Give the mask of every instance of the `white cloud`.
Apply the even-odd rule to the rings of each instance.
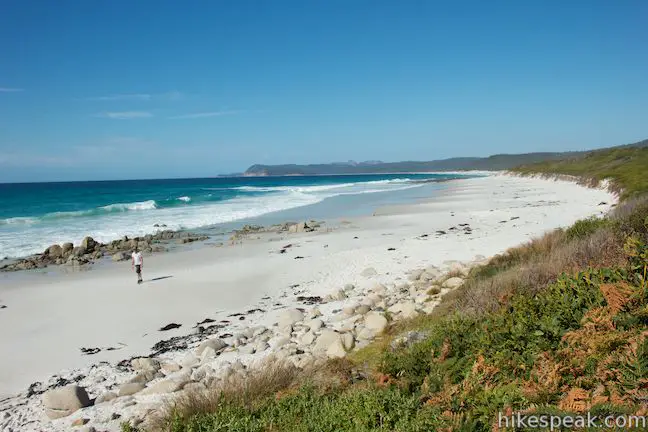
[[[21,88],[6,88],[0,87],[0,92],[8,92],[6,93],[13,92],[22,92],[25,90]]]
[[[158,94],[145,93],[117,94],[95,97],[91,97],[84,99],[91,101],[141,101],[164,100],[176,101],[183,99],[185,95],[181,92],[177,91],[172,91]]]
[[[124,112],[107,112],[96,114],[96,117],[106,118],[111,119],[124,120],[137,119],[154,117],[152,113],[144,111],[126,111]]]
[[[171,119],[193,119],[198,118],[217,117],[227,115],[231,115],[241,113],[241,111],[235,110],[228,111],[219,111],[209,112],[195,113],[169,117]]]
[[[145,101],[150,100],[152,96],[150,94],[146,94],[142,93],[143,94],[121,94],[105,96],[87,98],[89,100],[104,101],[113,101],[134,100],[140,100]]]

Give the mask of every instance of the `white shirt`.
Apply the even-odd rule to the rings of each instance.
[[[132,254],[133,264],[136,265],[142,265],[143,260],[141,252],[133,252]]]

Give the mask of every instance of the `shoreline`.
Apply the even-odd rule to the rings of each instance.
[[[235,210],[241,214],[232,216],[232,220],[215,221],[209,222],[210,219],[218,220],[219,207],[217,202],[200,202],[193,206],[165,206],[166,200],[161,201],[162,208],[153,200],[137,202],[113,204],[95,209],[100,210],[113,206],[124,207],[138,207],[133,210],[145,210],[152,206],[158,211],[144,211],[137,213],[123,213],[123,217],[142,218],[147,222],[143,225],[137,222],[137,229],[133,230],[126,226],[114,226],[113,214],[107,214],[90,219],[87,226],[79,226],[75,218],[70,220],[71,226],[56,226],[57,235],[49,235],[46,231],[41,233],[47,226],[39,223],[34,226],[35,232],[44,236],[34,240],[29,224],[12,234],[17,238],[23,234],[29,238],[29,247],[17,245],[11,238],[7,238],[8,249],[3,249],[0,261],[0,268],[17,261],[35,261],[37,265],[27,265],[27,269],[38,267],[42,264],[38,259],[54,245],[78,247],[82,245],[82,240],[88,236],[100,243],[111,244],[125,237],[141,239],[158,235],[165,230],[176,234],[186,232],[220,237],[224,231],[230,232],[253,220],[273,219],[273,214],[290,213],[299,208],[304,208],[300,217],[294,218],[286,217],[276,223],[287,220],[302,221],[311,217],[307,209],[311,206],[316,206],[324,201],[334,200],[354,193],[343,193],[320,197],[316,196],[318,186],[314,186],[313,195],[308,195],[310,203],[300,199],[291,204],[273,205],[267,208],[268,202],[259,201],[259,211],[247,211]],[[428,184],[439,184],[449,180],[445,178],[413,178],[403,184],[410,184],[405,189],[424,186]],[[18,216],[4,220],[9,221],[20,219],[33,219],[34,223],[50,215],[57,215],[56,212],[42,215]],[[475,175],[470,173],[456,173],[438,174],[432,173],[427,175],[457,178],[468,178]],[[176,215],[165,213],[165,211],[181,211],[187,212],[187,221],[179,222]],[[379,177],[383,179],[384,175],[367,175],[364,182],[352,183],[356,185],[372,184],[371,177]],[[222,204],[235,203],[238,198],[234,197],[230,200],[222,201]],[[102,220],[111,226],[107,231],[100,225]],[[201,216],[197,218],[201,223],[197,226],[194,219],[195,213]],[[12,232],[13,223],[8,223],[9,230],[5,237]],[[387,195],[394,192],[386,188],[383,193]],[[366,197],[358,196],[359,202],[366,201]],[[263,195],[258,199],[269,199],[269,195]],[[191,199],[185,196],[176,199],[176,201],[186,197],[188,203]],[[285,195],[275,199],[286,200]],[[83,210],[75,213],[84,213],[91,210]],[[295,185],[296,191],[300,189],[300,185]],[[361,195],[365,192],[360,190],[357,194]],[[341,181],[340,176],[332,176]],[[335,188],[335,182],[330,186]],[[370,192],[380,192],[378,189]],[[419,175],[414,173],[410,177]],[[278,207],[274,211],[271,207]],[[343,215],[342,208],[338,208]],[[66,248],[63,252],[70,252]],[[259,188],[264,188],[262,183]],[[0,226],[4,221],[0,220]]]
[[[27,287],[12,286],[0,290],[0,302],[9,306],[0,312],[0,319],[15,318],[11,334],[0,337],[2,343],[23,351],[0,377],[1,387],[20,391],[39,378],[57,371],[70,368],[67,377],[86,375],[80,380],[96,398],[100,389],[116,388],[134,375],[132,370],[109,365],[133,357],[150,354],[161,339],[195,337],[185,348],[159,354],[164,361],[181,364],[203,337],[218,336],[228,345],[212,363],[216,373],[240,362],[248,365],[281,348],[274,345],[281,338],[289,340],[283,346],[298,345],[308,332],[299,329],[284,336],[275,324],[287,310],[319,308],[325,328],[340,331],[349,319],[340,319],[351,306],[376,293],[376,286],[382,285],[388,295],[414,304],[414,314],[431,308],[436,303],[425,304],[421,291],[401,293],[405,283],[414,288],[410,270],[435,267],[441,274],[456,265],[473,264],[546,231],[573,223],[577,219],[608,211],[616,200],[612,194],[567,183],[498,175],[458,181],[431,200],[376,209],[375,216],[353,218],[332,230],[284,235],[267,232],[228,248],[197,248],[152,256],[145,270],[145,278],[161,278],[137,290],[130,272],[115,274],[118,265],[79,274],[47,277]],[[9,413],[14,411],[45,425],[39,396],[10,398],[13,392],[1,395],[8,405],[21,400],[26,406],[0,409]],[[263,326],[272,336],[261,344],[258,334],[251,343],[242,344],[236,335]],[[129,416],[153,400],[158,403],[167,396],[140,396],[128,400],[136,403],[121,410]],[[103,403],[79,412],[97,419],[107,409],[116,410],[122,397],[112,404]],[[38,306],[46,299],[65,309],[55,314],[60,320],[52,330],[44,328],[45,323],[55,324],[49,307]],[[73,416],[53,422],[53,430],[65,430]],[[105,348],[91,355],[80,355],[79,348]],[[33,372],[16,380],[17,366]],[[39,365],[34,356],[56,353]],[[362,342],[357,324],[353,331],[356,346]],[[180,324],[180,328],[158,331],[168,324]],[[286,356],[303,362],[303,354],[292,354]],[[109,421],[100,425],[102,429],[116,427]],[[29,310],[34,323],[21,316]]]

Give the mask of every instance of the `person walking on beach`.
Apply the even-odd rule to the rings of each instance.
[[[138,284],[142,284],[142,278],[143,258],[142,253],[137,249],[139,248],[135,248],[134,252],[132,254],[132,266],[134,269],[138,277]]]

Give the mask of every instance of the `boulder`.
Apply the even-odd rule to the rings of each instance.
[[[364,320],[364,324],[366,328],[372,331],[377,334],[383,332],[387,326],[388,323],[386,318],[380,313],[376,312],[371,312],[366,314]]]
[[[309,226],[306,222],[300,222],[296,224],[294,224],[289,226],[289,232],[293,233],[297,233],[314,231],[314,229],[310,227]]]
[[[50,246],[45,252],[51,259],[55,259],[59,258],[63,256],[63,249],[57,244]]]
[[[219,338],[213,338],[208,340],[201,343],[196,350],[196,356],[202,356],[203,352],[207,348],[212,348],[216,352],[217,352],[224,348],[228,346],[226,342]]]
[[[144,357],[136,358],[131,361],[131,366],[134,370],[139,371],[153,371],[157,372],[160,368],[160,364],[158,360],[150,358]]]
[[[181,368],[179,364],[171,362],[167,363],[161,364],[161,368],[162,372],[166,375],[180,371]]]
[[[409,319],[414,318],[420,314],[417,310],[416,305],[414,302],[407,302],[402,306],[401,311],[401,316],[406,319]]]
[[[185,368],[191,368],[198,365],[200,362],[199,360],[194,353],[190,352],[188,352],[183,359],[181,363],[181,365]]]
[[[117,262],[128,260],[129,257],[127,253],[123,252],[118,252],[112,255],[112,261]]]
[[[118,397],[116,393],[109,391],[107,391],[98,396],[95,401],[95,404],[98,404],[111,401],[117,398]]]
[[[389,308],[389,312],[396,314],[400,314],[400,318],[412,318],[417,316],[418,314],[415,303],[410,301],[406,301],[404,302],[398,303],[394,305]]]
[[[214,370],[211,366],[207,365],[203,365],[198,368],[195,369],[191,374],[190,378],[194,381],[201,381],[205,380],[208,376],[212,376],[216,375]]]
[[[346,333],[341,336],[341,338],[342,344],[345,350],[348,351],[352,350],[354,346],[355,341],[353,335],[350,333]]]
[[[139,372],[138,372],[135,377],[134,377],[127,382],[132,383],[141,383],[145,384],[162,375],[158,375],[157,371],[151,370],[144,370]]]
[[[464,281],[462,278],[458,277],[452,277],[448,279],[443,283],[443,287],[451,289],[457,288],[463,285]]]
[[[55,419],[65,417],[84,407],[90,406],[91,402],[86,390],[82,387],[75,385],[69,385],[64,387],[46,391],[42,397],[42,401],[45,408],[46,415],[51,419]]]
[[[315,342],[313,349],[314,352],[327,352],[328,348],[336,341],[340,341],[340,334],[332,330],[325,329],[321,333]]]
[[[146,387],[144,383],[138,382],[133,382],[131,383],[125,383],[119,386],[118,394],[120,397],[125,396],[132,395],[141,391]]]
[[[359,327],[357,333],[357,338],[362,341],[370,340],[374,338],[376,334],[374,331],[368,328],[364,327]]]
[[[88,253],[94,251],[95,247],[96,245],[97,247],[97,243],[92,237],[86,236],[82,241],[80,246],[84,249],[85,253]]]
[[[190,380],[183,380],[165,379],[151,385],[145,389],[141,391],[141,394],[161,394],[172,393],[181,390]]]
[[[280,329],[289,326],[291,326],[296,323],[304,319],[304,315],[300,310],[296,309],[289,309],[282,312],[278,319],[277,323]]]
[[[342,289],[340,289],[334,294],[333,294],[330,296],[331,300],[335,300],[340,301],[345,299],[349,297],[348,296],[346,292]]]
[[[361,305],[355,309],[355,314],[362,315],[366,314],[367,313],[371,310],[369,306],[367,305]]]
[[[306,322],[306,324],[309,328],[311,332],[316,332],[320,330],[320,329],[324,327],[324,324],[322,320],[318,318],[316,318]]]
[[[63,246],[61,246],[61,250],[63,253],[63,255],[66,255],[73,251],[71,250],[74,249],[74,245],[72,243],[68,242],[67,243],[63,243]]]
[[[330,358],[342,358],[346,356],[346,351],[340,338],[339,338],[333,342],[327,349],[326,351],[326,355]]]
[[[315,334],[311,331],[310,331],[306,333],[299,339],[300,344],[303,346],[309,346],[313,343],[315,339]]]
[[[201,361],[201,363],[209,362],[210,361],[216,357],[216,351],[211,347],[206,347],[202,352],[200,357]]]
[[[239,353],[244,355],[246,354],[250,355],[255,353],[256,352],[256,348],[252,345],[248,344],[249,345],[245,345],[238,348]]]
[[[269,347],[269,345],[265,342],[267,341],[260,340],[253,344],[253,348],[254,347],[256,353],[262,352],[267,350]]]
[[[356,304],[354,305],[347,306],[342,309],[342,313],[347,317],[349,317],[355,315],[355,311],[359,306]]]
[[[291,339],[288,337],[280,337],[276,339],[275,339],[271,345],[275,350],[285,346],[286,345],[290,343]]]

